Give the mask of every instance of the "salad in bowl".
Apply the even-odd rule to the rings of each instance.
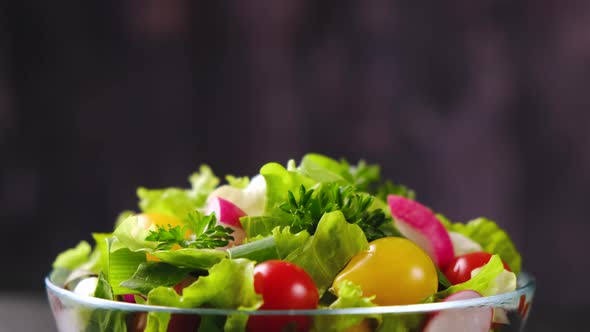
[[[138,189],[138,211],[122,211],[111,233],[93,233],[94,247],[84,241],[58,255],[45,282],[53,313],[60,331],[420,331],[428,332],[461,331],[515,331],[523,329],[535,287],[533,278],[521,271],[521,257],[507,233],[491,220],[479,217],[465,223],[453,222],[420,203],[409,188],[381,179],[379,167],[362,161],[354,165],[319,154],[306,154],[298,164],[293,159],[284,166],[278,163],[266,163],[253,178],[227,175],[222,182],[206,164],[189,177],[190,188]]]

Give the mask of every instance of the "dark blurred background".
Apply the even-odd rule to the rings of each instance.
[[[360,1],[273,1],[106,0],[102,1],[8,1],[0,3],[0,221],[3,252],[0,276],[0,294],[43,294],[43,279],[57,253],[89,237],[91,231],[110,231],[117,213],[136,206],[135,188],[139,186],[185,186],[187,175],[206,162],[219,174],[254,175],[263,162],[300,158],[305,152],[314,151],[355,161],[361,158],[381,164],[383,175],[416,189],[419,199],[458,222],[482,215],[492,218],[509,231],[524,257],[524,266],[538,277],[538,288],[531,321],[534,330],[575,322],[590,305],[587,292],[590,192],[590,2],[548,0]]]

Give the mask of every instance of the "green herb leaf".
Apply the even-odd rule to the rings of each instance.
[[[381,209],[372,209],[375,197],[365,193],[357,192],[354,187],[349,185],[341,186],[336,183],[323,183],[316,189],[307,190],[304,185],[300,185],[298,198],[290,190],[287,195],[288,199],[279,206],[280,210],[289,216],[291,231],[295,233],[306,230],[313,235],[321,218],[326,213],[338,210],[342,212],[346,220],[350,223],[357,224],[363,231],[368,241],[372,241],[376,239],[384,237],[388,235],[383,226],[387,224],[391,223],[391,218]]]
[[[194,228],[196,237],[193,241],[185,239],[185,235],[189,226],[180,227],[168,225],[168,227],[157,225],[157,231],[149,230],[149,235],[145,237],[145,241],[154,242],[158,243],[156,247],[157,250],[170,250],[174,245],[178,245],[183,248],[212,249],[227,246],[234,238],[231,234],[235,231],[231,228],[220,225],[216,225],[216,221],[215,214],[204,216],[198,212],[193,212],[186,217],[190,222],[190,227]]]
[[[159,250],[168,250],[172,248],[176,244],[184,243],[185,241],[184,237],[185,231],[185,227],[176,226],[172,227],[170,224],[168,227],[157,225],[157,231],[150,230],[148,236],[144,239],[147,241],[158,242],[156,249]]]

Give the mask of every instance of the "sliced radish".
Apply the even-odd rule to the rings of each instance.
[[[121,296],[124,302],[132,303],[136,303],[135,299],[135,295],[133,294],[125,294]]]
[[[434,313],[430,316],[424,328],[423,332],[454,332],[458,331],[483,332],[489,332],[492,322],[492,308],[488,307],[472,307],[472,308],[445,310]],[[471,290],[464,290],[453,294],[444,299],[443,302],[473,299],[483,297],[478,293]]]
[[[396,226],[402,234],[415,243],[428,253],[438,267],[443,269],[454,257],[454,249],[449,234],[440,221],[439,221],[431,210],[417,202],[401,196],[388,195],[388,203]]]
[[[209,195],[209,199],[216,197],[220,197],[225,199],[240,207],[247,215],[254,216],[261,216],[264,212],[266,201],[266,181],[262,175],[256,175],[251,180],[247,187],[242,189],[233,187],[229,185],[222,185],[215,190]]]
[[[90,277],[82,280],[77,284],[74,290],[74,294],[75,293],[86,296],[94,296],[95,291],[98,283],[98,278],[96,277]]]
[[[466,236],[458,232],[448,231],[452,243],[455,256],[459,256],[470,253],[475,252],[479,252],[483,251],[483,250],[480,244],[472,240]]]
[[[232,228],[235,232],[231,233],[235,240],[228,245],[238,245],[242,243],[245,237],[245,233],[240,222],[240,218],[247,215],[246,213],[233,203],[220,197],[211,197],[208,202],[207,212],[209,213],[214,212],[220,225]]]

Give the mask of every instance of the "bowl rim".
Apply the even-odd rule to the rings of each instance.
[[[184,308],[139,304],[108,300],[78,294],[58,286],[51,281],[49,276],[45,277],[46,293],[78,303],[93,309],[101,309],[136,312],[165,312],[183,314],[214,315],[233,315],[237,314],[254,315],[363,315],[386,314],[404,314],[421,313],[452,309],[487,306],[508,308],[517,307],[523,295],[528,296],[531,302],[536,286],[536,281],[533,275],[526,272],[521,272],[518,277],[517,289],[511,292],[490,296],[465,300],[419,304],[351,308],[331,309],[324,308],[320,309],[276,310],[251,310],[208,308]]]

